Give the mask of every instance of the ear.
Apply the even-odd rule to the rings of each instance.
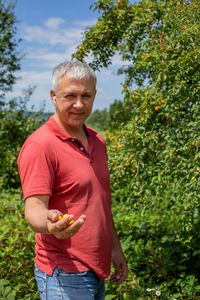
[[[53,104],[55,107],[56,102],[56,98],[55,91],[54,90],[50,90],[50,96]]]

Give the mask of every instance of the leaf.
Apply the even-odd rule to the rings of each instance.
[[[15,300],[15,296],[13,294],[9,294],[7,297],[8,300]]]
[[[105,300],[111,300],[116,298],[116,295],[108,294],[107,296],[106,294]]]

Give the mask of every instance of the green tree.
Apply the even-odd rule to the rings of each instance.
[[[21,186],[17,165],[17,158],[20,150],[27,137],[35,130],[45,122],[46,116],[41,114],[41,112],[34,113],[32,112],[28,112],[27,105],[34,90],[35,89],[31,87],[23,91],[23,96],[13,100],[10,100],[9,104],[7,107],[0,111],[0,175],[0,188],[10,189],[11,187],[16,188]]]
[[[109,114],[106,108],[102,110],[95,109],[92,113],[88,118],[86,121],[87,125],[98,131],[104,131],[108,128],[109,122]]]
[[[109,111],[110,118],[109,125],[110,129],[119,127],[123,126],[126,122],[132,118],[132,112],[133,106],[131,105],[126,105],[123,101],[119,100],[115,100],[110,106]]]
[[[0,1],[0,188],[1,192],[0,207],[0,275],[0,299],[39,299],[39,297],[34,279],[34,273],[30,260],[34,260],[34,235],[24,218],[24,204],[22,200],[22,196],[21,189],[18,188],[20,184],[17,166],[17,158],[19,151],[27,136],[43,123],[42,119],[36,119],[36,115],[27,112],[27,105],[34,88],[29,88],[24,91],[23,96],[16,99],[11,99],[5,106],[4,99],[6,92],[11,91],[16,79],[15,72],[20,69],[20,58],[16,50],[18,41],[15,40],[16,28],[16,20],[13,13],[14,5],[12,1]]]
[[[101,13],[96,25],[86,28],[82,44],[78,47],[74,57],[81,60],[88,56],[93,57],[91,65],[94,69],[100,69],[112,63],[112,57],[117,53],[121,55],[122,61],[128,62],[117,72],[126,76],[123,84],[124,102],[124,107],[131,107],[130,114],[116,129],[112,127],[108,135],[108,141],[109,163],[111,175],[111,185],[114,205],[113,210],[128,261],[130,273],[136,274],[142,287],[161,287],[163,297],[183,297],[187,299],[197,299],[200,295],[199,264],[196,258],[200,251],[200,241],[196,233],[200,230],[199,211],[200,207],[199,196],[200,179],[199,175],[200,165],[200,66],[200,6],[199,1],[173,0],[144,0],[135,2],[129,1],[97,0],[92,7]],[[135,299],[136,289],[131,289],[128,282],[124,289],[129,291],[130,299]],[[132,88],[136,85],[137,89]]]
[[[11,90],[16,80],[15,72],[20,69],[20,57],[17,51],[17,46],[20,41],[15,39],[17,30],[16,25],[16,18],[13,11],[14,9],[14,1],[7,2],[2,0],[0,2],[0,100],[1,100],[0,104],[3,105],[3,101],[2,101],[4,97],[6,92]]]

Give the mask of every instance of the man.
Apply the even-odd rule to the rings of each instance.
[[[87,127],[84,122],[91,112],[96,93],[96,76],[92,69],[86,64],[77,61],[63,63],[55,68],[52,79],[53,85],[50,95],[55,109],[55,114],[41,127],[28,138],[21,149],[18,159],[18,164],[25,204],[25,217],[36,234],[36,241],[35,274],[41,299],[68,299],[101,300],[105,298],[105,290],[104,279],[109,276],[111,260],[116,271],[111,275],[110,280],[119,284],[126,278],[127,266],[114,225],[111,212],[109,177],[105,142],[95,131]]]

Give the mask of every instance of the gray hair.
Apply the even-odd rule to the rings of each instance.
[[[78,61],[67,61],[60,64],[53,70],[52,79],[52,87],[54,91],[56,91],[58,84],[59,80],[67,74],[70,78],[79,79],[88,78],[92,78],[94,82],[94,87],[96,90],[96,76],[94,71],[85,63]]]

